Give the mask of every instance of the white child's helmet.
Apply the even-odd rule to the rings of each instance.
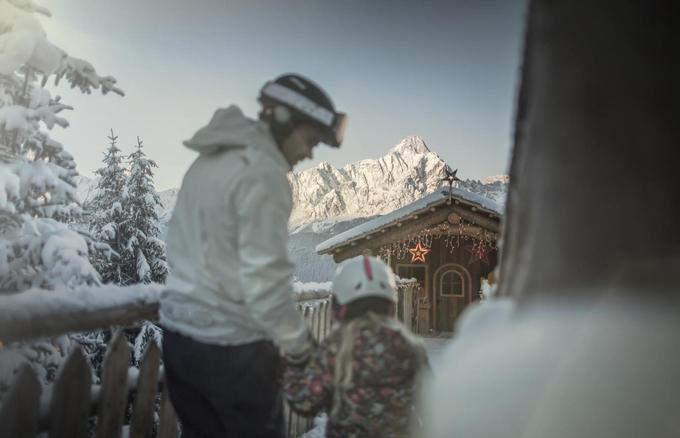
[[[380,297],[391,301],[395,301],[396,282],[395,277],[389,266],[380,260],[374,257],[364,256],[357,256],[342,263],[337,269],[333,279],[333,292],[336,300],[340,305],[344,305],[361,298],[370,297]]]

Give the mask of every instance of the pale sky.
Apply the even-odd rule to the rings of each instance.
[[[76,109],[65,115],[72,125],[64,130],[56,127],[51,135],[75,155],[80,173],[89,177],[100,166],[109,130],[113,128],[125,153],[131,153],[138,135],[145,142],[147,154],[159,164],[155,181],[158,190],[176,187],[195,155],[180,144],[208,121],[216,108],[237,104],[252,118],[258,113],[256,98],[261,84],[283,73],[294,72],[307,76],[328,91],[338,109],[350,115],[350,126],[341,150],[320,146],[313,158],[295,169],[305,169],[326,160],[338,168],[357,160],[382,156],[405,136],[418,135],[465,179],[506,173],[511,142],[525,4],[518,0],[477,1],[325,0],[192,0],[43,0],[37,2],[51,10],[53,17],[41,19],[50,40],[74,56],[91,61],[99,73],[115,76],[127,96],[82,95],[64,87],[49,87]]]

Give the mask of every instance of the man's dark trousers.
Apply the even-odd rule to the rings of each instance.
[[[275,346],[270,341],[262,341],[236,346],[221,346],[201,343],[166,329],[163,338],[163,359],[170,398],[182,424],[183,437],[190,438],[201,437],[282,438],[284,427],[280,375],[280,357]]]

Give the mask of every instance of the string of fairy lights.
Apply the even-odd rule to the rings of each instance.
[[[489,263],[488,254],[497,250],[498,233],[490,231],[473,221],[465,220],[460,214],[451,213],[444,222],[412,232],[399,240],[388,243],[380,247],[377,255],[383,259],[400,261],[410,256],[411,263],[420,262],[426,263],[426,257],[431,251],[435,242],[441,241],[443,248],[447,249],[452,254],[459,248],[465,249],[469,254],[469,263],[480,262]],[[454,188],[461,181],[457,176],[458,169],[452,170],[447,164],[443,169],[443,175],[440,182],[448,185],[448,198],[446,205],[450,206],[454,202],[453,197]],[[455,204],[460,203],[456,199]],[[473,206],[472,211],[476,211]]]
[[[378,252],[379,256],[384,259],[404,260],[410,257],[411,262],[421,261],[425,263],[425,256],[429,253],[435,242],[442,242],[442,246],[452,253],[459,248],[465,248],[471,255],[473,260],[486,260],[486,255],[493,251],[497,250],[498,233],[489,231],[459,217],[457,224],[452,224],[448,221],[434,226],[425,228],[408,235],[404,239],[390,243],[381,247]]]

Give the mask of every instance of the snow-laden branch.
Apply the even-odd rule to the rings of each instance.
[[[32,0],[8,0],[9,3],[20,9],[24,10],[28,12],[33,12],[42,14],[46,16],[51,17],[51,13],[48,9],[41,6],[37,4]]]
[[[64,76],[70,84],[72,88],[78,87],[83,93],[90,94],[92,89],[101,89],[102,94],[106,94],[112,92],[124,97],[124,92],[116,86],[116,79],[112,76],[99,76],[92,64],[81,59],[69,56],[64,52],[59,64],[59,66],[53,71],[56,76],[55,83],[56,85]]]
[[[54,75],[56,84],[64,77],[70,84],[72,88],[78,87],[82,92],[89,94],[94,89],[100,89],[103,94],[111,92],[124,96],[123,91],[115,86],[116,82],[115,78],[111,76],[99,76],[92,64],[84,60],[71,56],[65,51],[47,40],[46,33],[39,21],[33,14],[38,13],[49,16],[50,12],[46,9],[37,5],[31,0],[12,0],[0,3],[0,75],[12,75],[23,67],[27,67],[43,74],[43,86],[50,76]]]

